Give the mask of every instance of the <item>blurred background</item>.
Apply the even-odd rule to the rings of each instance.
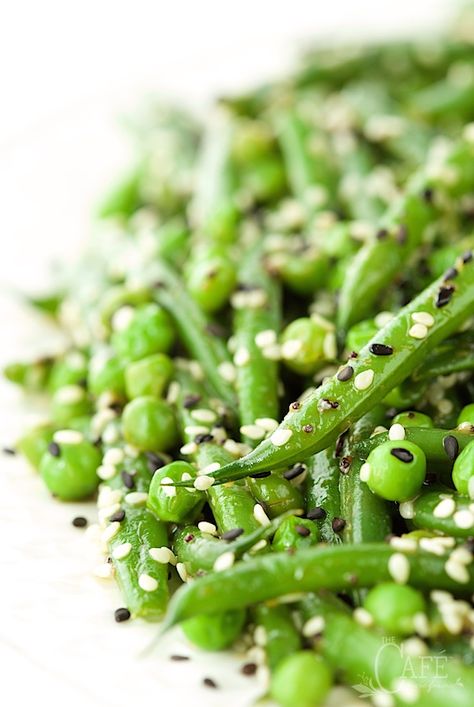
[[[0,17],[0,202],[1,206],[0,313],[2,328],[0,364],[53,348],[54,332],[25,310],[15,292],[44,292],[62,263],[72,262],[92,231],[94,209],[102,193],[132,161],[133,146],[123,129],[124,117],[133,113],[148,94],[157,94],[202,111],[216,93],[236,91],[288,70],[301,49],[312,43],[436,34],[459,7],[455,0],[356,0],[242,0],[235,2],[216,0],[82,0],[79,4],[57,0],[16,0],[3,6]],[[3,695],[16,707],[47,693],[49,704],[118,706],[149,697],[159,673],[160,701],[171,695],[176,706],[187,697],[187,704],[223,707],[212,695],[199,693],[167,662],[160,667],[159,658],[127,666],[128,681],[111,680],[123,656],[136,658],[150,638],[141,626],[127,627],[125,645],[119,646],[124,629],[110,621],[111,596],[90,577],[92,552],[70,527],[71,507],[51,504],[39,481],[15,460],[0,469],[0,522],[8,527],[8,542],[2,552],[1,606],[8,607],[0,625],[0,659]],[[17,391],[0,380],[0,444],[11,444],[28,414]],[[226,707],[249,705],[254,699],[234,677],[226,696]]]

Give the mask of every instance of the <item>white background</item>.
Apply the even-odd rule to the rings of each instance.
[[[215,91],[239,89],[288,67],[297,49],[310,38],[376,37],[421,32],[428,34],[441,25],[457,3],[444,0],[398,0],[394,2],[339,0],[226,0],[129,0],[35,1],[15,0],[0,9],[0,364],[18,355],[28,357],[34,351],[44,352],[53,346],[54,333],[24,311],[15,292],[43,290],[50,280],[53,265],[72,258],[90,231],[90,214],[102,190],[127,163],[130,149],[118,126],[118,118],[150,91],[176,97],[189,104],[204,103]],[[0,563],[0,692],[11,707],[45,700],[52,707],[58,704],[120,707],[133,701],[181,704],[240,707],[250,704],[258,687],[251,680],[240,677],[230,658],[200,655],[190,664],[172,664],[165,658],[173,647],[163,643],[151,658],[138,657],[155,631],[146,625],[115,625],[110,616],[119,599],[113,586],[104,586],[90,576],[98,555],[82,533],[69,525],[77,506],[53,504],[39,482],[20,460],[1,459],[0,464],[0,520],[2,536]],[[0,383],[0,444],[10,444],[23,425],[35,416],[12,387]],[[226,689],[217,693],[198,687],[204,673],[217,678]],[[178,651],[189,650],[177,635]],[[85,511],[92,518],[92,507]]]

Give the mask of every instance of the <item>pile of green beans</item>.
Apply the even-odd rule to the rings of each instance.
[[[474,36],[464,15],[443,38],[311,51],[291,75],[241,96],[220,97],[203,126],[181,110],[154,104],[131,125],[140,146],[138,161],[102,204],[97,221],[98,236],[71,276],[49,295],[27,298],[30,304],[57,323],[68,343],[64,351],[6,367],[5,376],[32,396],[41,393],[49,402],[48,418],[22,436],[14,446],[38,472],[52,495],[65,502],[96,498],[104,564],[98,575],[116,578],[124,599],[114,618],[160,621],[160,635],[178,623],[189,641],[203,650],[244,649],[244,674],[261,674],[264,690],[282,707],[314,707],[323,703],[335,684],[372,698],[376,706],[474,704],[474,256]],[[442,677],[435,670],[442,655],[448,656]]]

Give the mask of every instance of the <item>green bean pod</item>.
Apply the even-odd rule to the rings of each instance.
[[[252,611],[252,616],[257,626],[262,627],[265,634],[265,642],[264,647],[267,663],[271,671],[287,656],[290,655],[301,648],[301,638],[297,630],[289,608],[284,605],[269,606],[271,605],[260,604]]]
[[[460,538],[472,537],[474,530],[474,514],[470,508],[469,498],[454,493],[449,489],[443,489],[425,491],[413,501],[412,510],[409,514],[409,522],[416,528],[424,529]]]
[[[341,516],[339,482],[341,473],[339,466],[339,461],[335,456],[332,447],[319,452],[308,459],[306,463],[307,469],[307,475],[305,481],[305,492],[306,508],[309,513],[317,511],[315,521],[320,530],[323,542],[339,544],[342,540],[341,536],[334,531],[332,522]]]

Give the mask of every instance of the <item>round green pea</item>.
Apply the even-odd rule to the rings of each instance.
[[[272,676],[270,690],[271,695],[276,702],[283,707],[316,707],[323,703],[333,683],[333,676],[330,668],[323,658],[311,651],[298,651],[284,658],[277,666]]]
[[[303,497],[299,488],[293,485],[278,473],[273,473],[267,477],[256,479],[248,478],[247,482],[254,498],[259,502],[263,504],[269,517],[274,518],[291,510],[300,509],[304,507]]]
[[[62,500],[67,501],[81,500],[91,496],[98,486],[99,480],[96,472],[101,462],[101,455],[98,449],[88,441],[84,440],[78,442],[57,444],[58,454],[53,455],[49,448],[42,456],[39,470],[44,482],[51,493]]]
[[[147,506],[160,520],[178,523],[186,519],[197,507],[201,507],[205,500],[205,494],[192,488],[182,487],[175,487],[173,496],[167,493],[167,487],[160,485],[163,479],[168,478],[175,482],[183,480],[183,475],[188,474],[185,478],[192,479],[196,478],[196,468],[187,462],[181,461],[175,461],[163,467],[155,472],[149,489]]]
[[[44,423],[28,430],[22,437],[17,440],[16,447],[26,458],[33,468],[38,470],[43,455],[46,451],[53,438],[55,427],[49,423]]]
[[[406,411],[398,414],[394,417],[392,422],[393,424],[397,423],[402,425],[404,427],[410,427],[433,428],[433,422],[431,418],[427,415],[423,413],[415,411]]]
[[[372,492],[387,500],[402,502],[414,497],[422,487],[426,471],[426,458],[422,449],[410,441],[388,441],[375,447],[370,453],[367,460],[370,469],[367,483]]]
[[[335,338],[333,325],[321,317],[315,315],[310,318],[299,318],[290,323],[283,332],[281,339],[283,359],[288,367],[300,374],[307,375],[315,372],[326,361],[332,359],[335,354]]]
[[[246,618],[246,612],[242,608],[219,613],[199,615],[185,621],[181,625],[182,629],[188,640],[203,650],[214,651],[222,650],[230,646],[240,635],[244,626]]]
[[[66,426],[74,419],[86,416],[91,412],[91,405],[85,390],[81,386],[75,385],[68,385],[56,390],[51,401],[51,415],[53,422],[60,426]]]
[[[474,476],[474,440],[465,445],[466,446],[457,457],[453,465],[452,476],[453,482],[455,487],[460,494],[470,496],[474,496],[474,481],[470,481]]]
[[[141,450],[148,451],[165,451],[174,446],[177,441],[177,427],[172,408],[164,401],[148,396],[141,396],[128,403],[124,409],[122,419],[123,433],[127,442]]]
[[[115,356],[111,354],[99,354],[91,358],[87,382],[89,391],[96,397],[100,396],[102,393],[109,392],[121,397],[125,395],[124,364]]]
[[[161,397],[173,374],[174,367],[170,357],[163,353],[157,353],[134,362],[127,365],[125,369],[125,385],[128,398],[132,399],[144,395],[157,397]]]
[[[138,305],[134,310],[130,321],[125,328],[114,332],[111,338],[112,345],[120,358],[125,361],[136,361],[152,354],[160,352],[167,352],[171,347],[174,341],[174,330],[168,314],[163,308],[154,303]]]
[[[417,614],[425,612],[426,607],[423,595],[412,587],[391,582],[387,582],[378,585],[369,591],[364,602],[364,607],[372,616],[376,625],[380,626],[386,633],[400,636],[409,635],[414,632],[414,618]]]
[[[463,423],[468,423],[474,426],[474,403],[471,403],[462,408],[457,419],[457,424],[459,425]]]
[[[307,547],[318,543],[320,539],[320,534],[319,529],[313,521],[295,516],[290,516],[282,521],[275,533],[272,544],[273,550],[278,551]]]
[[[230,258],[223,254],[215,254],[198,258],[188,270],[186,279],[189,292],[202,310],[208,313],[219,311],[228,301],[230,296],[236,285],[236,269]]]
[[[306,295],[313,294],[316,288],[320,287],[325,281],[329,271],[329,261],[326,255],[313,248],[308,248],[307,250],[295,255],[288,254],[281,266],[280,273],[282,280],[291,289],[299,294]]]
[[[354,351],[358,353],[375,335],[379,330],[373,319],[368,320],[364,320],[352,326],[347,333],[345,347],[347,351]]]
[[[87,379],[87,360],[83,353],[79,351],[71,351],[55,361],[52,367],[48,383],[48,387],[53,393],[65,386],[74,385],[78,385]]]

